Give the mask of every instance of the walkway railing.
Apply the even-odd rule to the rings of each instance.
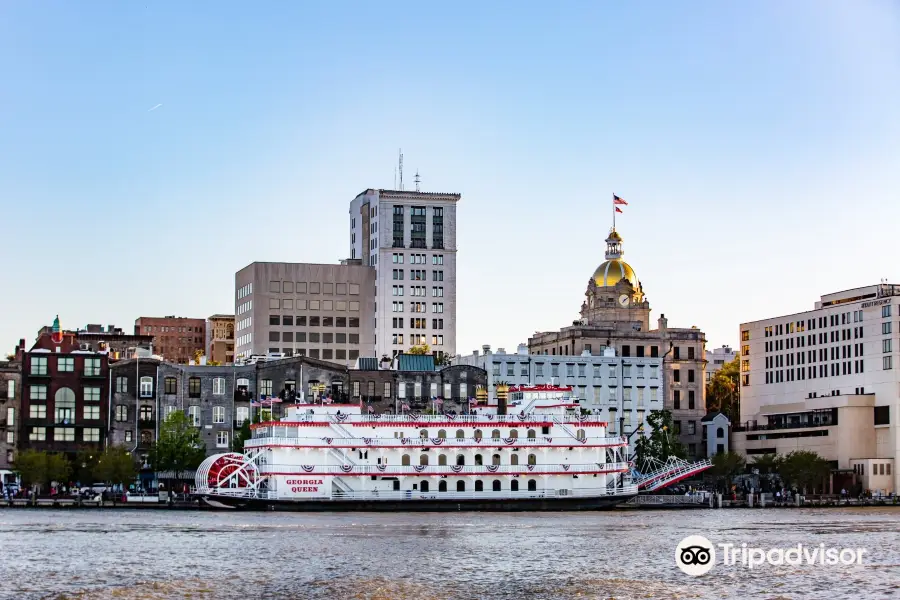
[[[635,471],[632,478],[643,490],[650,491],[658,490],[682,480],[700,473],[711,467],[711,461],[707,459],[695,462],[691,462],[673,457],[669,457],[665,462],[655,461],[649,465],[653,469],[642,473]]]
[[[551,424],[555,421],[574,424],[585,423],[605,423],[609,420],[599,415],[555,415],[551,413],[540,413],[505,415],[487,414],[452,415],[448,414],[431,415],[414,413],[392,414],[348,414],[336,415],[331,411],[311,409],[315,412],[310,414],[298,412],[292,415],[287,422],[321,422],[325,421],[356,425],[369,425],[380,423],[395,423],[399,424],[420,423],[466,424],[479,423],[518,424],[535,422]]]

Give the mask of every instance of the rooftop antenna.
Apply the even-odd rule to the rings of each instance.
[[[399,191],[403,191],[404,187],[403,186],[403,156],[402,149],[400,149],[399,154],[399,168],[398,166],[399,174]]]
[[[421,181],[420,176],[418,171],[417,169],[414,180],[416,187],[416,192],[420,192],[420,183]]]
[[[397,168],[395,165],[394,174],[394,184],[393,189],[397,189]]]

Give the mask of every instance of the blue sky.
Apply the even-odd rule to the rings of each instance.
[[[253,261],[333,262],[349,254],[347,203],[366,187],[392,187],[398,148],[403,147],[408,180],[418,168],[426,191],[459,192],[459,351],[467,352],[485,343],[510,348],[533,332],[569,324],[577,315],[588,278],[602,259],[613,191],[630,202],[617,227],[655,312],[667,314],[670,326],[698,326],[706,331],[710,347],[737,343],[739,322],[808,309],[821,294],[889,279],[900,282],[896,239],[900,205],[900,5],[884,1],[700,2],[458,2],[454,3],[146,2],[7,2],[0,5],[0,196],[5,253],[0,335],[4,353],[59,314],[64,327],[113,323],[130,329],[136,316],[174,314],[199,317],[233,310],[233,272]]]

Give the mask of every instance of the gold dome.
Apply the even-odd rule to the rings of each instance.
[[[622,240],[621,236],[613,229],[607,239],[607,241],[612,240],[621,242]]]
[[[638,288],[638,280],[634,271],[631,266],[622,259],[617,258],[605,261],[594,271],[593,278],[597,287],[614,287],[621,279],[627,279],[633,287]]]

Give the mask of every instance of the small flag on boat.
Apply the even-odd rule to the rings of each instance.
[[[370,405],[369,404],[367,408],[368,412],[368,413],[372,414],[375,412],[374,408]]]
[[[439,405],[439,406],[443,404],[443,398],[439,397],[438,397],[434,399],[435,404]]]
[[[405,402],[401,404],[401,410],[405,410],[406,411],[410,410],[410,406],[406,403]]]

